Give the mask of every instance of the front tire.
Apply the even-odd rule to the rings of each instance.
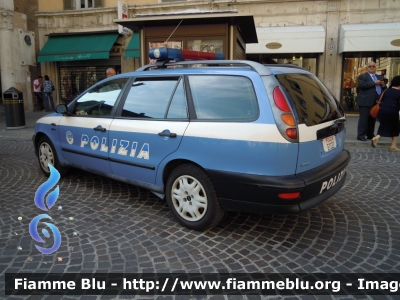
[[[202,231],[216,226],[223,217],[225,213],[220,206],[214,187],[210,179],[203,169],[195,165],[189,164],[183,164],[174,169],[171,173],[167,181],[166,188],[166,196],[167,202],[172,212],[182,225],[190,229]]]
[[[56,168],[60,174],[62,176],[66,174],[68,170],[68,168],[64,167],[61,166],[59,162],[58,157],[53,144],[47,136],[44,136],[40,138],[40,139],[37,146],[37,149],[39,165],[43,173],[48,177],[50,176],[50,170],[48,166],[48,164],[50,164]]]

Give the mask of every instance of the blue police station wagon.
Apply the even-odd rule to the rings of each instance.
[[[68,105],[58,105],[55,112],[40,119],[36,122],[33,140],[40,167],[46,176],[50,174],[48,164],[52,164],[63,176],[70,166],[148,189],[166,200],[171,210],[182,225],[195,230],[204,230],[215,226],[223,217],[225,211],[239,211],[259,213],[299,213],[319,204],[339,191],[344,184],[350,155],[344,148],[345,132],[345,116],[342,107],[323,84],[311,73],[301,68],[285,65],[263,65],[248,61],[189,61],[171,62],[165,60],[153,65],[146,66],[136,71],[107,78],[88,89]]]

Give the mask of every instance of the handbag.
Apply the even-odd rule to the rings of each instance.
[[[380,107],[383,97],[383,96],[387,89],[385,90],[384,90],[380,96],[380,97],[376,104],[371,108],[370,113],[369,113],[371,117],[376,118],[377,118],[379,113]]]

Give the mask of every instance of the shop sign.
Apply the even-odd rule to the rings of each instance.
[[[400,39],[396,39],[391,41],[391,45],[396,47],[400,47]]]
[[[127,19],[128,17],[128,5],[125,3],[121,1],[118,1],[118,19]],[[118,25],[118,32],[121,34],[129,34],[130,32],[131,31],[127,28],[121,25]]]
[[[266,48],[271,49],[278,49],[282,47],[282,44],[277,42],[271,42],[267,44],[266,43]]]

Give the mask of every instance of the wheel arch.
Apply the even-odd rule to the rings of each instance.
[[[200,165],[190,160],[186,159],[174,159],[167,163],[163,171],[162,180],[164,187],[164,192],[166,192],[166,183],[168,179],[169,176],[174,169],[179,166],[187,163],[195,165],[200,168],[210,177],[207,171]]]
[[[44,170],[42,165],[41,164],[41,158],[39,152],[39,144],[44,138],[44,142],[48,143],[53,153],[54,160],[52,164],[57,169],[61,176],[63,176],[67,174],[69,167],[65,166],[60,163],[60,156],[53,142],[50,137],[46,134],[42,132],[39,132],[35,134],[35,135],[33,143],[34,143],[34,150],[36,155],[39,162],[40,167],[43,173],[47,176],[49,176],[48,170]]]
[[[45,133],[41,132],[37,132],[35,135],[33,143],[34,143],[34,150],[36,155],[38,155],[38,151],[37,150],[38,144],[40,140],[43,136],[45,136],[49,138]]]

